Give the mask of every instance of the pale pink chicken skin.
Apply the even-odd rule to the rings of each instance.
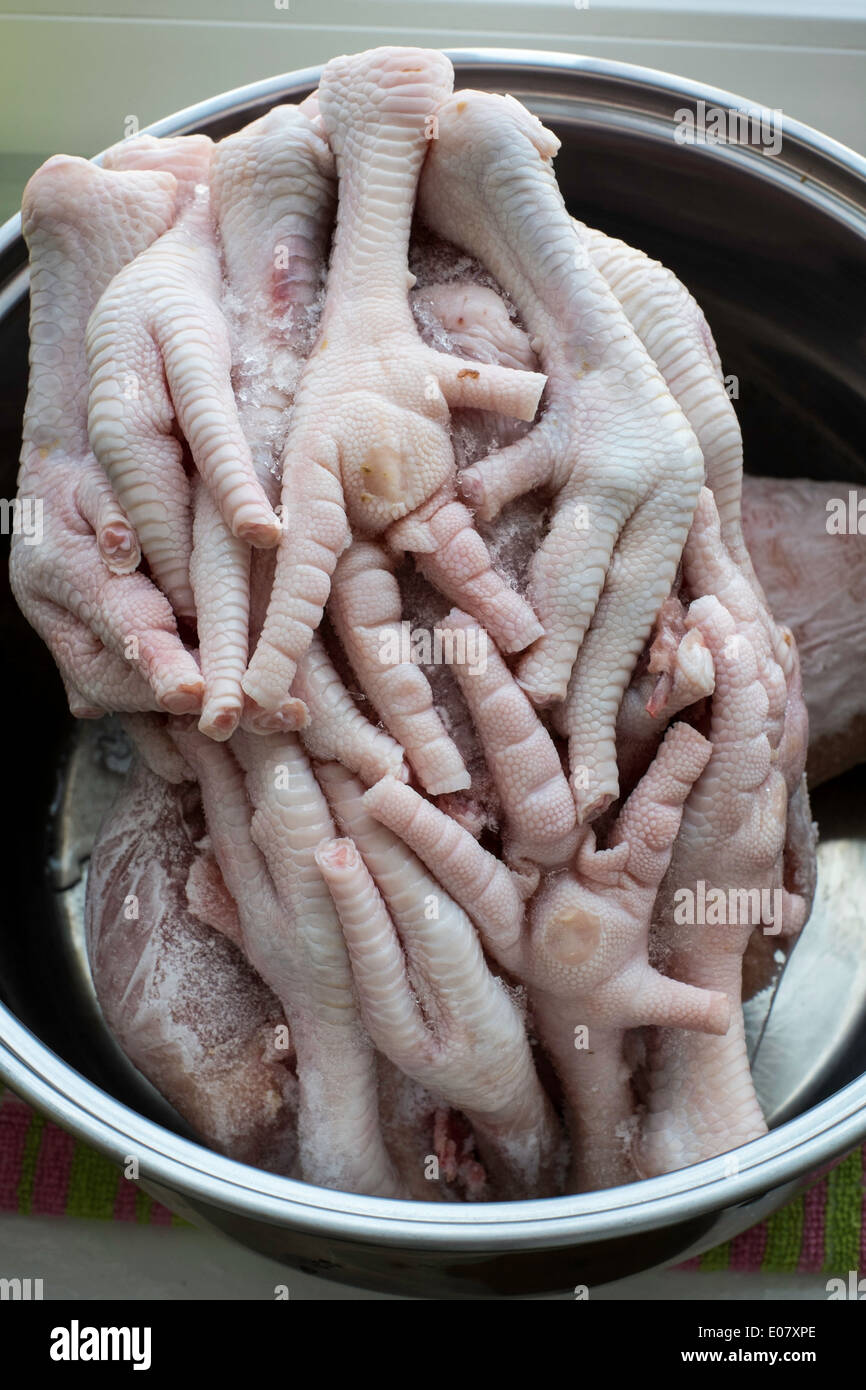
[[[685,799],[711,752],[706,740],[685,724],[669,730],[652,766],[622,810],[604,850],[596,849],[594,833],[587,829],[571,867],[547,877],[525,907],[519,882],[466,832],[400,784],[383,782],[366,794],[364,804],[419,854],[475,921],[486,949],[511,975],[527,987],[534,1024],[559,1074],[572,1142],[570,1187],[577,1190],[615,1185],[635,1178],[629,1151],[633,1129],[634,1103],[625,1051],[626,1030],[652,1022],[724,1034],[731,1016],[724,993],[694,988],[659,974],[648,961],[651,908],[667,867]]]
[[[751,1079],[741,1007],[742,958],[756,925],[783,936],[797,935],[811,906],[784,886],[784,857],[790,784],[799,785],[806,740],[779,743],[777,703],[780,671],[771,672],[755,641],[756,630],[747,617],[738,618],[733,610],[748,611],[750,588],[742,575],[722,586],[718,573],[721,552],[717,518],[710,494],[705,491],[684,557],[684,572],[693,592],[707,591],[690,605],[687,625],[699,624],[714,663],[715,688],[711,704],[712,757],[685,806],[680,834],[653,912],[656,959],[676,978],[706,989],[722,990],[731,1001],[734,1023],[724,1038],[699,1038],[664,1030],[648,1043],[647,1111],[639,1140],[638,1169],[644,1175],[663,1172],[709,1157],[760,1136],[766,1129]],[[768,911],[764,903],[757,922],[737,907],[737,920],[720,925],[689,924],[679,894],[692,893],[697,902],[700,884],[722,893],[779,892]],[[726,605],[715,596],[720,588],[725,591]]]
[[[338,216],[319,337],[302,374],[283,462],[283,498],[291,520],[281,544],[273,593],[262,633],[243,682],[245,693],[269,714],[281,711],[299,660],[321,618],[336,561],[349,540],[349,531],[370,538],[409,518],[406,534],[390,531],[402,548],[429,550],[431,517],[424,514],[413,534],[411,514],[434,498],[444,506],[453,499],[455,464],[448,432],[448,405],[480,405],[531,419],[545,382],[538,375],[462,361],[427,348],[417,333],[408,303],[408,241],[417,180],[428,143],[429,120],[451,88],[454,73],[444,55],[416,49],[384,49],[327,64],[318,91],[318,108],[337,162],[339,185]],[[521,601],[528,630],[537,630],[531,610]]]
[[[561,1136],[550,1104],[536,1074],[522,1016],[503,985],[487,968],[477,935],[468,917],[400,840],[370,817],[363,787],[336,763],[320,768],[318,775],[336,817],[349,838],[323,842],[315,855],[339,912],[365,1021],[376,1044],[397,1067],[466,1115],[498,1196],[548,1195],[559,1186],[562,1151]]]
[[[669,269],[624,242],[610,237],[575,220],[573,224],[595,267],[607,282],[693,429],[704,458],[706,484],[713,493],[719,513],[722,538],[735,563],[757,585],[751,558],[744,539],[741,509],[743,478],[743,450],[739,422],[727,391],[717,350],[704,314],[688,290]]]
[[[466,469],[459,480],[464,497],[486,517],[493,517],[505,503],[533,488],[549,488],[556,498],[548,534],[531,567],[530,595],[545,632],[522,659],[517,675],[532,699],[541,706],[565,700],[570,744],[571,783],[581,822],[599,814],[618,794],[614,724],[624,689],[656,615],[671,586],[703,477],[703,460],[693,432],[574,229],[549,164],[558,140],[515,100],[478,92],[459,92],[439,109],[438,139],[432,144],[419,187],[419,210],[428,227],[481,259],[516,305],[548,379],[543,418],[524,439]]]
[[[232,1158],[285,1174],[294,1171],[297,1154],[296,1124],[297,1090],[291,1046],[279,1047],[287,1031],[281,1006],[226,937],[225,922],[218,919],[219,902],[211,884],[201,891],[201,871],[207,859],[195,846],[198,795],[191,786],[180,792],[139,765],[130,773],[103,826],[90,861],[87,912],[88,951],[95,987],[107,1023],[131,1060],[190,1123],[202,1140]]]
[[[56,155],[35,174],[26,188],[21,216],[31,258],[31,372],[24,422],[18,495],[44,499],[44,536],[37,545],[13,535],[10,579],[19,606],[50,648],[60,671],[73,714],[96,718],[106,710],[171,709],[180,713],[199,707],[202,681],[196,663],[181,643],[169,601],[143,575],[132,573],[139,561],[138,539],[93,456],[87,434],[88,381],[84,339],[88,318],[101,293],[121,269],[165,233],[174,220],[178,185],[172,172],[104,170],[77,158]],[[165,162],[184,164],[176,141],[168,141]],[[121,164],[127,151],[120,147],[114,162]]]
[[[309,716],[308,721],[298,732],[309,756],[323,762],[339,759],[343,765],[369,784],[384,776],[393,775],[405,781],[409,774],[404,759],[404,749],[386,730],[377,726],[362,714],[337,672],[319,635],[314,634],[310,645],[299,662],[292,689],[297,698],[303,701]]]
[[[444,640],[442,648],[465,698],[501,800],[503,819],[503,854],[507,863],[527,874],[538,866],[549,868],[565,865],[577,848],[578,836],[575,808],[555,745],[531,704],[490,639],[469,616],[455,609],[436,627]]]
[[[208,187],[213,142],[194,136],[198,165],[175,223],[151,246],[116,275],[90,316],[86,338],[91,383],[87,423],[94,453],[131,511],[154,573],[180,612],[191,616],[195,608],[188,580],[190,514],[182,445],[175,428],[182,432],[195,464],[233,534],[258,546],[274,546],[280,537],[280,524],[258,480],[240,424],[231,385],[229,335],[220,307],[222,274]]]
[[[336,835],[328,807],[295,736],[250,736],[237,732],[229,745],[215,743],[193,730],[176,729],[177,747],[198,776],[211,843],[228,891],[237,904],[244,954],[281,1002],[289,1024],[297,1060],[299,1162],[303,1179],[330,1188],[399,1197],[400,1183],[384,1143],[379,1118],[375,1053],[355,1004],[351,968],[335,910],[314,858],[317,844]]]
[[[173,785],[177,785],[185,781],[195,781],[195,776],[180,754],[172,738],[169,725],[165,717],[159,714],[138,712],[119,716],[119,722],[124,732],[134,747],[142,763],[158,778]]]
[[[259,483],[272,506],[278,504],[281,462],[295,386],[312,341],[336,199],[334,155],[300,108],[282,105],[215,147],[210,170],[211,192],[226,276],[222,305],[230,330],[233,383],[240,422]],[[241,719],[245,703],[241,684],[250,651],[250,565],[264,567],[270,584],[269,557],[256,555],[227,525],[208,490],[199,483],[195,507],[194,546],[191,565],[206,696],[199,728],[213,738],[227,739]]]
[[[530,371],[538,371],[538,360],[530,345],[527,333],[514,322],[500,294],[488,286],[470,281],[447,281],[427,285],[412,292],[413,311],[432,317],[441,325],[458,354],[479,361]],[[477,423],[482,424],[490,417],[486,414],[477,416]]]
[[[478,263],[467,267],[467,256],[446,242],[432,241],[421,225],[416,225],[411,250],[411,265],[417,281],[411,295],[412,310],[425,343],[468,359],[538,372],[540,364],[523,328],[518,325],[515,308],[506,303],[501,290],[490,283],[489,273]],[[452,413],[452,435],[459,469],[494,449],[516,442],[527,434],[532,424],[489,411],[456,408]],[[482,533],[489,544],[489,527],[482,526]]]
[[[402,656],[402,607],[400,591],[393,574],[393,563],[379,544],[356,540],[344,551],[334,570],[328,611],[336,633],[362,687],[392,736],[399,742],[413,771],[430,795],[468,788],[471,780],[459,752],[435,710],[430,686],[420,667]]]
[[[866,679],[863,672],[866,647],[866,522],[861,520],[862,531],[849,525],[849,493],[861,496],[850,483],[745,477],[743,489],[743,526],[759,578],[775,614],[792,629],[800,659],[809,724],[807,771],[811,788],[866,759]],[[843,530],[836,528],[840,502],[844,509]]]

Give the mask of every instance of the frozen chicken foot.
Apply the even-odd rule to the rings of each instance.
[[[467,1115],[496,1196],[546,1195],[555,1191],[559,1176],[561,1140],[552,1108],[537,1076],[521,1013],[501,980],[490,972],[471,921],[398,837],[376,823],[366,808],[361,785],[336,763],[321,768],[319,778],[347,838],[325,840],[315,854],[339,913],[365,1021],[376,1045],[406,1074]]]
[[[671,586],[703,478],[703,459],[694,433],[576,231],[564,205],[550,164],[559,142],[514,98],[463,90],[444,103],[419,188],[419,211],[431,230],[473,254],[492,273],[515,304],[548,380],[542,417],[526,437],[464,469],[459,482],[464,499],[486,519],[530,489],[547,489],[555,498],[548,534],[531,562],[529,595],[545,632],[521,659],[517,677],[535,703],[543,706],[566,700],[572,790],[582,823],[603,811],[618,795],[614,723],[622,696],[656,615]]]
[[[322,1186],[386,1196],[400,1196],[400,1184],[384,1142],[380,1123],[375,1053],[356,1007],[351,969],[337,915],[314,858],[317,844],[336,835],[328,807],[295,735],[265,736],[236,733],[228,744],[218,744],[192,729],[177,728],[174,735],[179,751],[198,777],[213,852],[237,909],[243,953],[281,1002],[289,1024],[297,1063],[299,1164],[301,1177]]]
[[[280,106],[215,146],[210,172],[213,211],[225,266],[226,284],[222,299],[231,345],[232,377],[240,425],[259,484],[271,505],[278,505],[281,460],[296,386],[315,329],[336,197],[334,162],[330,149],[300,107]],[[241,684],[249,656],[251,613],[251,567],[268,563],[232,531],[209,489],[199,480],[196,485],[191,570],[206,691],[200,729],[213,738],[228,739],[246,711]],[[256,722],[247,710],[246,727]]]
[[[409,304],[408,240],[418,177],[427,148],[431,119],[452,88],[453,70],[444,55],[425,50],[390,48],[332,61],[325,68],[317,95],[320,118],[336,157],[339,185],[337,223],[318,338],[301,376],[283,460],[282,486],[287,528],[280,545],[274,586],[264,626],[243,682],[245,693],[268,715],[281,711],[299,661],[321,619],[334,567],[352,534],[366,540],[387,532],[392,545],[435,555],[435,512],[454,501],[455,460],[449,434],[449,406],[476,405],[531,420],[544,383],[540,375],[462,360],[425,346],[416,329]],[[470,609],[476,568],[457,547],[446,570],[453,597],[466,591]],[[434,497],[438,505],[432,514],[413,515]],[[449,553],[444,546],[435,561],[445,567]]]
[[[31,260],[31,369],[23,432],[19,496],[41,511],[41,528],[13,535],[10,578],[19,606],[48,645],[60,671],[73,714],[96,718],[107,710],[187,712],[199,708],[203,684],[196,662],[183,646],[169,602],[145,576],[135,572],[140,556],[137,532],[92,454],[87,431],[88,377],[84,341],[88,319],[102,292],[120,270],[170,229],[176,213],[178,179],[171,173],[136,166],[135,152],[119,145],[105,170],[77,158],[57,155],[38,170],[25,189],[22,217]],[[168,141],[167,168],[186,166],[180,141]]]
[[[785,681],[778,667],[771,667],[761,643],[763,628],[750,623],[747,610],[738,618],[710,589],[717,584],[718,520],[709,492],[704,494],[683,566],[693,588],[706,587],[707,593],[690,604],[686,624],[699,627],[713,658],[715,681],[709,732],[712,753],[684,808],[681,831],[654,909],[654,950],[661,969],[699,989],[723,991],[732,1006],[732,1025],[724,1037],[698,1037],[663,1028],[648,1042],[648,1098],[638,1146],[638,1167],[643,1175],[668,1171],[711,1156],[762,1135],[766,1129],[750,1074],[741,1004],[743,955],[755,928],[778,935],[796,935],[808,914],[808,904],[784,885],[784,860],[789,792],[786,774],[803,761],[804,748],[787,751],[778,741],[780,691],[784,710]],[[746,583],[741,577],[726,590],[726,598],[737,608],[737,583]]]

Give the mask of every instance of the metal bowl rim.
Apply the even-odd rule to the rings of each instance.
[[[619,79],[638,87],[741,111],[753,111],[760,106],[754,100],[671,73],[639,65],[551,50],[481,48],[444,49],[456,70],[466,66],[489,66],[525,72],[531,70]],[[158,136],[190,132],[215,116],[259,103],[269,97],[311,91],[318,85],[323,64],[262,79],[215,95],[149,124],[138,133]],[[780,122],[785,142],[793,140],[825,160],[839,165],[866,182],[866,157],[805,123],[783,114]],[[20,212],[0,225],[0,255],[10,248],[21,233]],[[100,162],[105,150],[92,157],[92,162]],[[721,152],[735,150],[736,146],[721,146]]]
[[[332,1191],[283,1177],[228,1159],[151,1121],[99,1089],[52,1052],[0,1004],[0,1076],[27,1102],[120,1164],[136,1156],[141,1178],[188,1197],[267,1221],[320,1233],[324,1224],[333,1238],[376,1240],[380,1244],[475,1249],[483,1247],[542,1248],[609,1236],[615,1219],[619,1234],[649,1230],[747,1203],[833,1161],[866,1137],[866,1077],[861,1077],[810,1110],[736,1151],[675,1172],[616,1189],[513,1203],[453,1205],[391,1200]],[[728,1171],[735,1156],[737,1172]]]

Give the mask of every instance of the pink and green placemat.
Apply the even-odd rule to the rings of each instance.
[[[733,1271],[751,1273],[822,1273],[844,1277],[851,1271],[866,1272],[866,1201],[863,1194],[866,1181],[866,1150],[866,1145],[851,1154],[829,1173],[768,1219],[681,1267],[706,1271]]]
[[[166,1226],[187,1224],[124,1177],[115,1165],[39,1115],[6,1088],[0,1087],[0,1211],[111,1220]],[[851,1270],[866,1272],[866,1147],[857,1151],[768,1220],[683,1266],[696,1270],[781,1273],[823,1273],[845,1276]]]
[[[7,1088],[0,1086],[0,1212],[93,1218],[169,1226],[186,1223],[123,1176],[116,1165],[34,1111]]]

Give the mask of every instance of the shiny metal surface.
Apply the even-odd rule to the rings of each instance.
[[[72,739],[54,666],[4,593],[0,599],[0,638],[12,678],[3,682],[7,806],[11,806],[0,954],[0,1076],[45,1113],[115,1159],[138,1155],[145,1186],[178,1211],[311,1272],[419,1297],[492,1297],[593,1284],[687,1256],[741,1231],[788,1199],[801,1183],[866,1137],[865,951],[866,845],[863,779],[857,772],[819,791],[814,807],[823,834],[817,909],[772,998],[751,1005],[756,1077],[776,1129],[730,1156],[627,1188],[545,1201],[468,1207],[391,1202],[324,1191],[233,1163],[196,1145],[173,1113],[122,1057],[101,1022],[82,954],[80,866],[116,773],[117,746],[91,726]],[[862,326],[866,312],[866,161],[814,132],[785,121],[782,151],[773,159],[752,148],[675,145],[673,113],[697,101],[737,109],[740,99],[644,69],[563,55],[487,51],[453,53],[459,84],[513,92],[555,129],[564,143],[556,168],[571,212],[669,263],[697,295],[713,326],[727,371],[738,377],[747,464],[755,472],[862,480],[866,376],[862,363]],[[16,218],[0,231],[0,344],[7,390],[0,418],[2,495],[11,496],[26,372],[25,253]],[[274,101],[299,99],[316,84],[316,71],[281,76],[213,99],[150,127],[155,134],[202,130],[218,138],[263,113]]]

